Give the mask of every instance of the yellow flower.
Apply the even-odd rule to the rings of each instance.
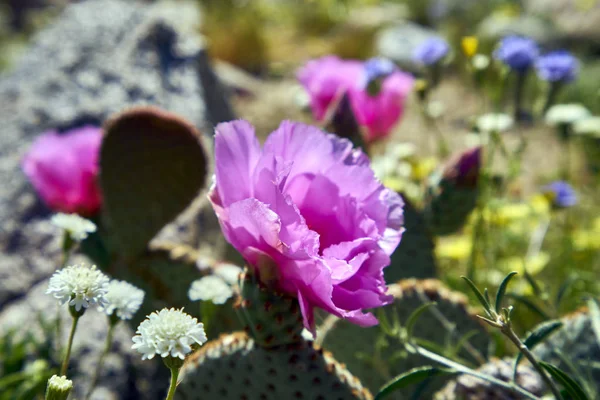
[[[466,56],[470,58],[471,57],[477,52],[478,44],[478,39],[474,36],[464,36],[461,41],[461,45],[463,52]]]
[[[470,255],[472,250],[472,241],[470,237],[466,236],[462,236],[458,237],[450,238],[442,240],[437,244],[436,249],[436,253],[438,257],[443,258],[454,260],[458,261],[467,259]]]
[[[428,158],[416,159],[411,162],[412,169],[411,172],[411,178],[416,181],[421,181],[428,177],[432,173],[436,167],[437,163],[436,159],[433,157],[426,157]]]

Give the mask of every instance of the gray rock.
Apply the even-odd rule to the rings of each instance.
[[[378,54],[392,60],[402,67],[411,70],[418,68],[412,59],[414,51],[421,43],[430,38],[435,37],[441,37],[433,29],[426,28],[414,23],[405,21],[397,24],[381,31],[376,38],[376,47]]]
[[[50,300],[43,292],[45,283],[60,261],[60,234],[49,222],[50,211],[39,201],[20,169],[20,160],[38,134],[51,129],[64,130],[86,124],[100,124],[113,113],[135,104],[154,104],[184,116],[210,137],[214,124],[234,117],[211,67],[201,39],[193,25],[200,18],[188,9],[178,9],[182,5],[143,5],[133,1],[111,0],[89,0],[69,6],[49,27],[37,34],[30,48],[10,72],[0,76],[0,119],[2,123],[0,138],[0,265],[0,334],[9,323],[31,318],[31,308]],[[101,398],[158,398],[151,380],[158,363],[149,362],[152,371],[139,372],[139,377],[130,373],[137,368],[137,359],[129,351],[132,331],[118,335],[111,376],[105,380],[107,395]],[[74,356],[73,370],[88,374],[103,344],[101,336],[105,333],[104,319],[94,315],[85,315],[81,329],[79,351]],[[186,221],[193,221],[194,212]],[[80,360],[78,355],[88,355]],[[163,387],[165,382],[156,380]]]

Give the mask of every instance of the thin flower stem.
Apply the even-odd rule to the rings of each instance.
[[[512,342],[516,345],[520,352],[525,356],[540,375],[550,389],[557,400],[562,400],[562,397],[560,391],[552,380],[548,375],[545,370],[541,367],[529,349],[523,344],[519,338],[515,333],[510,326],[510,324],[505,324],[501,330],[504,335]]]
[[[177,385],[178,376],[179,374],[180,368],[170,368],[171,372],[171,380],[169,390],[167,395],[166,400],[173,400]]]
[[[68,341],[66,354],[61,368],[61,375],[66,377],[66,373],[68,368],[71,352],[72,345],[78,321],[80,317],[78,316],[74,316],[72,325]]]
[[[90,399],[96,385],[97,385],[98,379],[104,363],[104,359],[110,351],[113,339],[115,324],[110,323],[106,338],[105,346],[103,351],[100,356],[93,376],[91,382],[86,398],[86,399]]]
[[[441,364],[465,374],[470,375],[521,394],[525,398],[535,400],[539,400],[540,398],[517,385],[509,382],[505,382],[488,375],[478,372],[444,357],[411,343],[409,346],[418,354],[424,357]]]

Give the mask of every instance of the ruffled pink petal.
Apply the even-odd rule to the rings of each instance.
[[[261,154],[260,145],[255,135],[253,126],[245,120],[238,120],[217,125],[215,139],[215,158],[216,162],[215,169],[216,181],[219,192],[219,197],[223,206],[227,206],[237,201],[253,196],[252,174]]]

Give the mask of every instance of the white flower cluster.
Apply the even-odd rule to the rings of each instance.
[[[56,226],[67,231],[73,241],[79,242],[87,238],[89,233],[95,232],[97,228],[93,222],[82,217],[76,214],[69,214],[59,213],[52,216],[51,222]]]
[[[67,377],[65,376],[61,376],[53,375],[48,381],[48,386],[56,390],[63,391],[68,391],[72,389],[73,388],[73,384],[71,380],[67,379]]]
[[[151,313],[139,326],[133,339],[133,348],[142,354],[142,360],[151,359],[157,354],[164,358],[169,356],[184,359],[186,355],[192,351],[191,345],[196,344],[203,345],[207,340],[203,324],[198,322],[196,318],[194,318],[180,310],[165,308],[158,312]]]
[[[506,114],[500,113],[490,113],[482,115],[478,118],[476,124],[478,129],[482,132],[491,133],[496,132],[500,133],[509,130],[513,126],[514,122],[513,118]]]
[[[58,299],[61,304],[67,303],[75,308],[78,312],[83,308],[87,308],[94,305],[101,307],[105,305],[106,301],[104,297],[107,293],[109,278],[93,266],[76,265],[66,267],[54,273],[50,279],[48,288],[46,293],[52,295]]]
[[[591,115],[588,109],[583,106],[584,105],[573,103],[575,104],[558,104],[551,107],[545,114],[545,121],[548,125],[553,126],[576,123],[575,122],[591,117]]]
[[[201,300],[204,301],[211,301],[216,304],[224,304],[228,299],[232,297],[234,293],[233,288],[237,283],[239,275],[243,270],[239,267],[233,264],[223,263],[216,266],[213,275],[208,275],[193,282],[188,292],[188,297],[193,301]]]
[[[144,300],[145,292],[133,285],[125,281],[111,280],[108,286],[105,298],[107,305],[100,310],[111,316],[114,312],[121,320],[127,320],[131,319],[141,306]]]

